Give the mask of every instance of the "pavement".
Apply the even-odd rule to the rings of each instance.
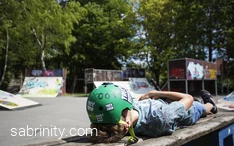
[[[0,110],[0,146],[15,146],[24,145],[42,142],[68,137],[79,134],[83,134],[85,129],[87,129],[90,125],[90,123],[85,109],[86,101],[87,97],[58,97],[54,98],[28,98],[41,104],[41,106],[37,106],[14,111],[4,110]]]
[[[0,146],[7,146],[26,145],[43,142],[56,140],[63,138],[86,134],[90,124],[85,108],[86,102],[87,97],[58,97],[54,98],[28,98],[41,104],[41,106],[37,106],[14,111],[4,110],[0,110],[0,118],[1,116],[0,125]],[[217,96],[219,97],[214,97],[215,100],[222,98],[222,96]]]

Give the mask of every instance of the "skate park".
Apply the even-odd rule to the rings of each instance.
[[[49,70],[45,72],[41,70],[25,70],[25,74],[24,83],[23,83],[21,88],[16,95],[5,91],[0,90],[0,94],[1,100],[0,104],[2,108],[6,108],[7,109],[12,110],[30,107],[33,106],[37,106],[41,104],[28,99],[30,98],[37,97],[54,98],[65,93],[66,77],[66,71],[64,70]]]
[[[133,1],[119,0],[99,1],[101,0],[84,1],[54,0],[50,1],[26,0],[21,1],[3,0],[0,3],[1,10],[0,17],[0,115],[0,146],[31,145],[94,145],[88,142],[91,115],[86,113],[87,105],[86,101],[92,89],[107,82],[112,82],[127,89],[136,100],[143,94],[149,90],[176,91],[189,94],[201,102],[206,100],[200,98],[199,90],[206,89],[211,93],[219,110],[217,114],[211,114],[203,118],[195,125],[178,129],[171,135],[156,138],[140,137],[139,142],[131,145],[150,145],[191,146],[195,145],[216,146],[233,146],[234,80],[234,27],[233,18],[234,5],[233,1],[164,1],[152,0],[148,1],[140,0]],[[118,143],[105,145],[128,145],[128,135]],[[164,92],[154,91],[159,94]]]
[[[25,73],[27,74],[24,84],[17,95],[15,95],[2,91],[1,90],[1,95],[5,97],[8,96],[8,99],[14,97],[14,96],[29,100],[31,105],[26,105],[24,108],[4,110],[0,112],[1,116],[6,118],[8,121],[1,121],[2,128],[5,134],[1,135],[3,141],[4,141],[3,145],[17,145],[17,143],[21,145],[32,145],[36,146],[43,145],[91,145],[88,141],[89,135],[77,135],[69,133],[69,129],[89,128],[89,121],[85,111],[85,107],[86,97],[81,97],[77,98],[64,96],[63,84],[56,82],[58,78],[52,79],[52,81],[48,78],[54,78],[51,70],[49,76],[47,74],[43,77],[40,70],[31,70]],[[110,70],[89,68],[85,70],[85,88],[84,92],[87,92],[88,88],[94,88],[99,86],[104,82],[112,82],[125,88],[132,94],[135,100],[143,94],[148,91],[156,89],[159,90],[171,90],[187,92],[191,94],[195,93],[194,90],[199,90],[207,86],[204,79],[191,78],[191,71],[184,69],[194,63],[208,69],[206,72],[206,79],[213,83],[217,82],[213,75],[207,73],[214,73],[214,64],[210,65],[211,67],[205,63],[199,60],[189,59],[185,59],[170,60],[168,63],[169,69],[168,73],[169,79],[169,84],[163,88],[159,88],[156,83],[145,78],[145,70],[130,68],[126,70]],[[218,96],[216,90],[216,85],[213,85],[211,90],[219,108],[219,113],[215,115],[211,115],[201,119],[198,123],[188,128],[179,129],[170,136],[166,136],[155,138],[139,137],[141,138],[139,142],[131,145],[186,145],[184,146],[196,145],[200,143],[207,145],[222,145],[226,146],[232,144],[234,118],[233,113],[233,101],[234,99],[233,92],[225,96]],[[32,90],[33,95],[29,95],[30,89],[37,88],[34,82],[41,83],[40,89],[46,87],[45,85],[51,82],[56,85],[60,85],[56,94],[49,95],[41,94],[35,95],[36,90]],[[40,133],[43,128],[50,130],[61,128],[65,130],[61,133],[57,132],[57,135],[47,132],[44,136]],[[127,136],[120,142],[113,145],[125,145],[127,140]],[[66,79],[65,75],[60,74],[59,78]],[[191,87],[193,81],[198,85]],[[30,132],[36,128],[34,135]],[[179,82],[180,86],[175,86],[176,82]],[[200,74],[205,72],[200,70]],[[14,141],[10,140],[14,136]],[[13,105],[8,103],[9,107]],[[47,79],[43,79],[47,75]],[[198,87],[198,89],[194,89],[194,87]],[[33,75],[32,79],[29,78]],[[173,64],[179,64],[179,66]],[[23,95],[25,92],[25,98]],[[22,129],[28,129],[25,131]],[[27,84],[30,88],[26,86]]]

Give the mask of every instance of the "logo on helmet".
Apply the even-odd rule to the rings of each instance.
[[[90,111],[93,111],[94,106],[95,102],[88,101],[87,109]]]
[[[89,114],[88,114],[90,118],[91,119],[95,121],[96,121],[96,117],[93,112]]]
[[[106,106],[106,110],[109,111],[114,110],[114,107],[112,103],[107,104],[104,106]]]
[[[132,104],[132,98],[129,92],[124,88],[120,87],[122,94],[122,99],[123,99],[127,101],[131,104]]]
[[[105,115],[101,114],[98,114],[100,115],[95,115],[98,122],[103,121],[103,116]]]

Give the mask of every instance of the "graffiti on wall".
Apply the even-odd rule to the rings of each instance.
[[[62,70],[47,70],[43,72],[43,76],[62,76]]]
[[[185,62],[185,60],[174,60],[176,61],[172,60],[174,61],[169,61],[168,68],[169,69],[168,72],[169,79],[185,79],[186,77]]]
[[[9,109],[14,109],[24,107],[35,105],[39,105],[39,103],[35,102],[30,100],[17,95],[0,90],[0,107],[3,107]]]
[[[122,81],[122,77],[121,74],[122,74],[121,70],[111,70],[95,69],[85,69],[85,82],[87,83],[95,81]]]
[[[14,107],[19,105],[11,101],[8,101],[13,98],[14,98],[14,95],[10,93],[5,92],[0,90],[0,104],[7,106],[13,106]]]
[[[138,98],[145,94],[147,92],[154,90],[154,89],[150,84],[146,78],[129,78],[129,81],[113,81],[110,83],[114,83],[114,84],[124,88],[131,94],[133,98]],[[104,83],[103,81],[95,81],[94,83],[96,87],[98,87]]]
[[[188,73],[187,75],[187,79],[202,79],[204,76],[204,70],[203,66],[199,63],[198,63],[191,61],[189,63],[188,61],[187,69]]]
[[[216,79],[216,70],[212,69],[208,70],[210,71],[210,79]]]
[[[130,68],[128,67],[126,68],[124,68],[123,71],[122,75],[123,79],[134,78],[144,78],[145,76],[145,69]]]
[[[62,76],[64,75],[65,77],[66,72],[65,74],[65,70],[58,69],[56,70],[50,70],[42,71],[44,70],[35,69],[31,70],[27,69],[25,73],[25,76],[29,77],[32,76],[36,77],[45,76],[54,76],[59,77],[57,76]]]
[[[185,70],[182,68],[171,68],[171,71],[169,73],[169,78],[172,79],[184,79],[185,74]]]
[[[25,77],[25,80],[23,86],[19,92],[18,94],[22,95],[24,97],[55,97],[60,94],[62,94],[63,82],[63,78],[61,77]]]
[[[216,65],[212,63],[206,62],[205,61],[203,65],[204,67],[204,79],[216,79],[217,72],[216,67]]]
[[[153,89],[149,83],[146,78],[129,78],[130,84],[130,85],[132,89],[137,91],[138,90],[145,89],[149,89],[149,87],[152,91]]]
[[[169,69],[168,76],[169,74],[169,79],[183,79],[192,80],[211,79],[216,79],[216,75],[217,73],[216,69],[216,65],[213,63],[201,60],[192,59],[188,58],[184,58],[186,59],[182,59],[170,60],[169,63]]]

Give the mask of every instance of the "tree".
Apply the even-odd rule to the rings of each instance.
[[[159,77],[162,72],[166,77],[165,72],[167,69],[167,61],[171,58],[172,58],[175,53],[171,44],[172,44],[173,30],[172,31],[173,21],[173,11],[174,3],[170,1],[160,0],[150,0],[146,1],[142,0],[141,2],[140,0],[140,7],[138,11],[137,12],[140,19],[139,23],[142,27],[142,32],[143,32],[142,36],[139,40],[140,44],[142,44],[143,48],[139,50],[140,56],[142,59],[146,60],[148,66],[150,70],[153,74],[153,77],[156,78],[157,82],[159,82]]]
[[[0,44],[0,56],[2,56],[0,60],[2,64],[0,66],[3,66],[3,71],[1,72],[0,73],[2,73],[0,81],[0,86],[2,85],[6,75],[7,71],[8,62],[9,50],[11,50],[12,47],[10,45],[11,39],[11,35],[13,38],[13,35],[15,32],[17,28],[16,23],[18,19],[16,14],[17,14],[18,3],[12,0],[2,0],[0,4]],[[14,20],[16,21],[13,21]]]
[[[120,69],[123,63],[128,57],[128,52],[131,48],[133,43],[132,43],[131,39],[134,34],[134,29],[132,26],[131,19],[133,19],[132,14],[131,6],[124,0],[112,0],[108,1],[105,1],[81,2],[82,6],[87,10],[87,16],[82,19],[78,25],[74,28],[73,34],[78,41],[71,46],[71,51],[74,52],[65,57],[68,59],[64,60],[67,66],[69,66],[70,72],[70,78],[74,78],[77,75],[79,79],[84,77],[84,69],[87,68],[115,69]]]
[[[59,49],[64,49],[64,52],[68,54],[70,51],[70,45],[76,41],[76,38],[72,35],[72,31],[74,27],[74,23],[78,23],[80,19],[84,16],[85,12],[84,11],[77,2],[71,1],[69,3],[66,7],[61,7],[58,2],[54,0],[52,1],[43,0],[39,1],[35,0],[26,0],[22,2],[22,9],[24,10],[21,15],[25,22],[25,27],[28,34],[32,34],[34,38],[32,40],[34,44],[34,47],[40,50],[40,54],[41,54],[40,58],[43,71],[46,70],[45,59],[43,58],[53,56],[61,50]]]

